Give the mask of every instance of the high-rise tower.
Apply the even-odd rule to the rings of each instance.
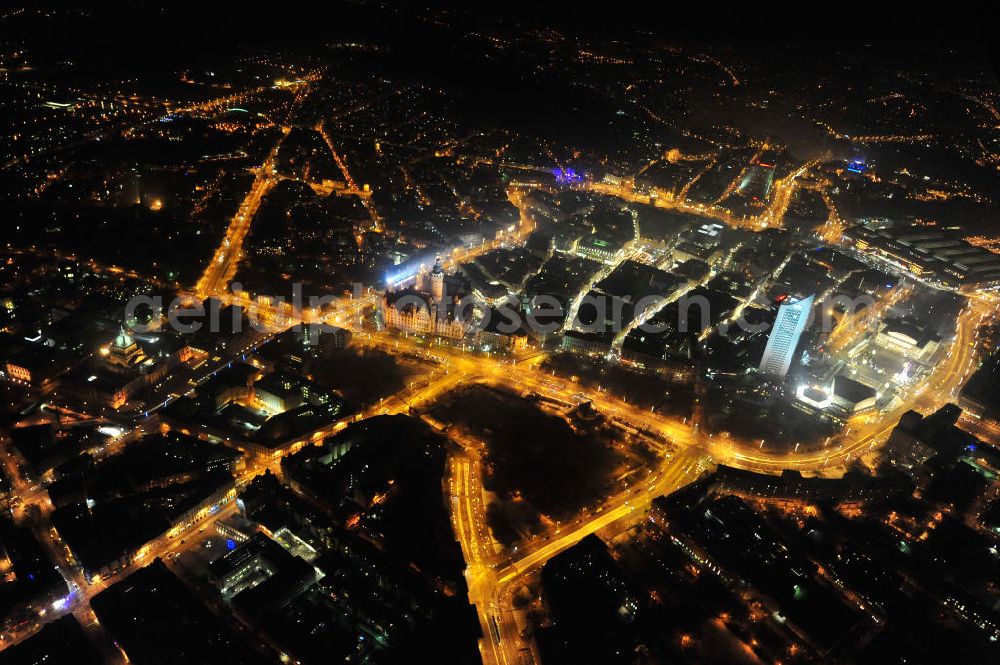
[[[781,304],[776,319],[774,326],[770,334],[759,368],[762,373],[778,378],[782,378],[787,374],[798,343],[809,316],[815,295],[799,300],[789,300]]]

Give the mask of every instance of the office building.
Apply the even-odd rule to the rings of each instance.
[[[775,323],[768,340],[759,368],[761,372],[770,376],[781,378],[787,374],[798,343],[808,319],[815,295],[798,300],[786,299],[780,306]]]

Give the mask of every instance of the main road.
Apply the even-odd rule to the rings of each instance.
[[[255,169],[255,178],[250,190],[239,206],[227,229],[224,237],[194,290],[200,298],[224,294],[229,283],[235,276],[242,254],[242,246],[263,197],[278,181],[274,164],[281,142],[279,140],[261,166]]]

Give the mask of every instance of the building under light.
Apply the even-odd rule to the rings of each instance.
[[[467,289],[467,284],[458,284],[455,277],[446,275],[440,260],[437,259],[431,271],[418,275],[418,283],[421,288],[404,289],[384,293],[381,310],[384,326],[405,332],[462,340],[469,332],[471,311],[459,306],[459,294]],[[447,289],[445,283],[451,280]]]
[[[774,326],[770,334],[759,368],[762,373],[773,377],[782,378],[787,374],[798,343],[808,319],[815,295],[798,300],[787,300],[781,304]]]
[[[799,401],[816,409],[823,410],[831,409],[838,414],[850,416],[869,411],[875,408],[879,393],[875,388],[844,375],[837,375],[831,379],[817,384],[800,384],[796,391],[796,396]]]

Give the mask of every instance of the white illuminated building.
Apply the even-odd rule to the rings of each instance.
[[[759,368],[762,373],[773,377],[782,378],[787,374],[801,335],[808,320],[815,296],[811,296],[795,301],[790,300],[785,302],[780,306],[773,329],[770,334]]]

